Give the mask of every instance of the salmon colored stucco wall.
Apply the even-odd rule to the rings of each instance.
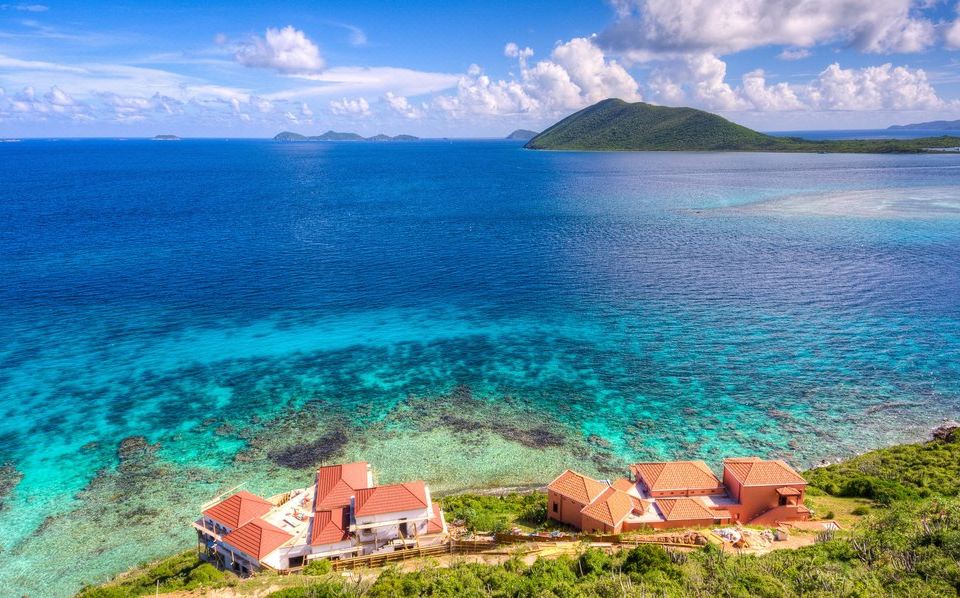
[[[585,506],[552,490],[548,490],[548,517],[576,528],[581,528],[582,524],[582,515],[580,511]],[[554,510],[554,504],[558,507],[557,511]]]
[[[613,527],[603,522],[598,521],[586,515],[582,515],[582,531],[587,532],[613,534],[621,533],[622,529],[622,525],[615,527]]]
[[[794,484],[782,486],[744,486],[725,468],[723,480],[729,491],[729,495],[740,504],[729,507],[732,519],[744,523],[748,523],[759,516],[770,510],[780,506],[779,501],[780,497],[776,490],[780,487],[791,487],[800,491],[800,496],[795,497],[797,504],[802,504],[805,494],[806,484]],[[784,515],[788,514],[788,510],[784,510]],[[794,518],[801,518],[797,514]]]

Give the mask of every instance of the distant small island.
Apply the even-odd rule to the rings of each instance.
[[[308,136],[288,131],[281,132],[274,136],[273,141],[290,142],[340,141],[371,141],[378,142],[401,141],[415,141],[419,139],[418,137],[403,134],[394,136],[380,134],[370,137],[364,137],[358,134],[350,132],[338,132],[331,130],[317,136]]]
[[[160,134],[162,135],[157,135],[152,138],[152,140],[161,141],[178,141],[182,139],[176,135],[168,134]]]
[[[931,121],[901,125],[893,125],[888,127],[887,130],[925,130],[948,131],[960,131],[960,120],[947,121],[941,120],[936,121]]]
[[[517,129],[508,135],[506,138],[508,140],[528,141],[538,135],[537,131],[533,131],[525,129]]]
[[[960,147],[960,137],[946,136],[898,140],[890,139],[868,140],[809,140],[796,137],[780,137],[764,134],[732,122],[718,115],[692,108],[658,106],[641,102],[629,103],[619,99],[607,99],[568,116],[531,139],[524,147],[531,149],[598,151],[736,151],[818,153],[918,153]]]

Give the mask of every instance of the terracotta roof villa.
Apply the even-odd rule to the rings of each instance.
[[[643,501],[636,495],[623,490],[625,486],[634,486],[631,482],[625,480],[612,484],[601,482],[571,470],[566,470],[548,485],[548,516],[581,529],[611,533],[619,533],[624,530],[624,525],[638,527],[642,526],[649,508],[649,502]]]
[[[674,461],[672,462],[655,462],[634,464],[630,468],[636,480],[642,484],[648,494],[652,496],[697,495],[706,495],[724,492],[723,484],[703,461]]]
[[[299,568],[312,560],[323,558],[333,559],[387,552],[416,546],[425,547],[444,541],[448,531],[442,511],[431,499],[429,488],[422,480],[384,486],[375,485],[370,467],[365,461],[320,467],[312,485],[266,499],[243,490],[203,506],[200,518],[193,525],[198,535],[198,541],[206,556],[222,567],[244,574],[261,569],[286,570]]]
[[[221,525],[224,530],[238,528],[252,520],[266,514],[276,506],[260,497],[246,491],[241,491],[203,511],[204,516]]]
[[[725,459],[722,480],[702,461],[647,462],[630,465],[633,480],[621,479],[610,482],[602,482],[570,470],[564,472],[548,485],[548,516],[578,529],[601,533],[617,533],[643,528],[657,529],[719,525],[735,522],[761,524],[809,519],[810,511],[802,505],[807,482],[784,461],[749,458]]]

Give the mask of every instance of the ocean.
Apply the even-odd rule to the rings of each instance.
[[[960,418],[960,155],[901,155],[535,152],[505,140],[282,144],[263,140],[28,140],[0,145],[0,589],[0,595],[65,596],[147,559],[192,546],[199,504],[236,485],[266,495],[309,484],[314,466],[346,459],[368,459],[382,482],[424,478],[436,493],[486,486],[543,484],[568,466],[603,478],[618,475],[630,461],[692,457],[717,465],[725,455],[781,456],[800,468],[895,442],[918,440],[943,420]]]

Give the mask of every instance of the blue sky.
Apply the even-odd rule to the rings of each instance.
[[[703,108],[762,130],[870,128],[920,120],[960,118],[960,29],[955,2],[927,0],[614,0],[610,2],[288,2],[272,7],[262,3],[114,2],[0,2],[0,136],[144,136],[168,132],[189,136],[268,136],[284,129],[316,134],[328,129],[428,136],[501,136],[518,127],[540,129],[576,110],[606,97]]]

